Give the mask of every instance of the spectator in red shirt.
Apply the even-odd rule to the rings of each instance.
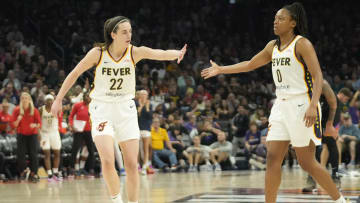
[[[2,104],[2,109],[0,113],[0,134],[5,135],[11,133],[11,129],[12,129],[10,124],[12,117],[8,112],[9,106],[9,105],[8,101],[5,99],[3,99]]]
[[[196,92],[193,95],[193,99],[197,99],[200,98],[203,100],[211,100],[212,98],[211,94],[205,90],[204,89],[203,85],[198,85]]]
[[[38,167],[38,148],[39,144],[38,135],[38,130],[41,126],[41,121],[39,111],[34,107],[32,99],[29,93],[25,92],[21,94],[19,106],[15,108],[12,115],[13,127],[16,128],[17,136],[17,159],[19,172],[21,173],[21,179],[25,179],[25,171],[26,165],[25,154],[29,152],[30,163],[30,167],[31,173],[29,179],[32,182],[38,182],[39,180],[37,175]]]
[[[94,146],[92,137],[91,133],[90,118],[88,111],[88,106],[91,100],[88,93],[84,93],[83,100],[82,102],[75,103],[72,109],[71,113],[69,117],[69,123],[70,129],[73,133],[74,140],[73,140],[71,160],[71,166],[74,170],[76,160],[76,156],[82,145],[83,140],[87,147],[89,153],[88,158],[88,168],[90,173],[90,177],[94,175]],[[79,174],[78,168],[76,168],[76,174]],[[76,119],[74,120],[75,115]]]

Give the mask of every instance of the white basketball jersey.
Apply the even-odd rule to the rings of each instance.
[[[272,54],[272,73],[276,88],[276,96],[279,98],[284,98],[296,95],[307,94],[311,97],[313,84],[312,77],[305,64],[304,64],[296,57],[295,48],[296,42],[303,37],[299,35],[294,38],[294,39],[287,47],[280,51],[277,45],[274,46]]]
[[[96,67],[93,85],[90,95],[91,99],[107,102],[118,102],[122,100],[127,100],[135,98],[135,87],[136,83],[135,78],[135,67],[132,56],[132,50],[133,46],[129,45],[124,54],[118,61],[115,61],[108,51],[109,50],[103,50],[101,53],[101,57],[99,63]]]
[[[42,121],[41,130],[43,132],[58,132],[58,118],[53,116],[50,111],[48,113],[45,107],[46,106],[41,106],[42,110],[41,121]]]

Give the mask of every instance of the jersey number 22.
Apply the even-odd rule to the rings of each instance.
[[[112,84],[110,88],[110,90],[118,90],[122,89],[121,84],[122,86],[123,80],[124,79],[120,78],[116,80],[115,78],[111,78],[113,79],[110,79],[110,81]]]

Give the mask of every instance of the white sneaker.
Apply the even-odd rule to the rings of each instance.
[[[194,166],[190,166],[190,167],[188,171],[189,172],[196,172],[196,167]]]
[[[216,164],[215,167],[215,171],[222,171],[221,166],[218,164]]]
[[[143,167],[141,170],[141,175],[147,175],[147,172],[146,167]]]
[[[339,169],[346,169],[346,167],[345,163],[343,163],[339,165]]]

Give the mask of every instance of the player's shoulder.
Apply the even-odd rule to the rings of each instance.
[[[313,46],[310,40],[307,38],[303,36],[301,36],[296,42],[295,47],[296,45],[296,49],[300,49],[300,50],[308,48],[313,47]]]
[[[102,54],[103,51],[104,53],[104,49],[100,47],[92,47],[94,48],[90,49],[84,58],[84,60],[90,64],[95,65],[97,65],[100,61]]]
[[[272,52],[276,44],[276,40],[275,39],[270,41],[269,41],[265,47],[264,49],[265,49],[267,53],[272,54]]]
[[[139,46],[131,45],[132,52],[135,53],[141,52],[149,48],[145,46]]]
[[[91,55],[96,55],[100,56],[100,54],[104,51],[105,51],[103,48],[99,47],[94,47],[88,51],[88,54]]]
[[[266,46],[268,46],[272,48],[276,45],[276,41],[278,40],[274,39],[270,41],[269,41]]]

